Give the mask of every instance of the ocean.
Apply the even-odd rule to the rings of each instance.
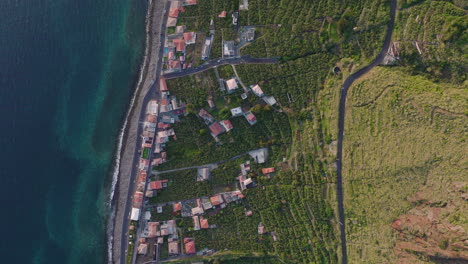
[[[44,0],[38,1],[16,0],[1,0],[0,5],[0,183],[1,218],[0,263],[31,263],[78,263],[82,264],[105,263],[107,259],[106,225],[110,210],[109,200],[112,179],[111,175],[117,139],[136,82],[144,51],[146,0]]]

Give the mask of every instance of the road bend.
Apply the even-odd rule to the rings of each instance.
[[[348,264],[347,255],[345,224],[345,218],[343,200],[342,168],[342,158],[343,142],[346,102],[348,91],[353,82],[382,62],[390,46],[394,25],[397,4],[397,0],[390,0],[390,19],[387,26],[387,30],[382,49],[376,58],[368,65],[349,76],[345,81],[342,87],[340,95],[338,127],[337,158],[336,162],[337,166],[337,196],[338,204],[339,222],[342,253],[342,264]]]

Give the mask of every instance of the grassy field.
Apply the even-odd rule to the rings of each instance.
[[[411,199],[416,193],[435,203],[447,201],[450,188],[454,183],[466,181],[466,173],[468,166],[466,155],[468,94],[465,86],[434,83],[420,76],[411,76],[400,69],[377,68],[355,83],[350,91],[347,108],[344,148],[344,181],[348,247],[350,263],[361,261],[368,263],[394,263],[397,258],[394,253],[394,248],[397,241],[397,234],[391,227],[392,222],[399,216],[408,212],[417,205]],[[467,230],[468,224],[466,217],[459,218],[460,211],[456,210],[440,217],[439,223],[446,221],[460,225]],[[466,203],[457,204],[460,210],[466,209]]]

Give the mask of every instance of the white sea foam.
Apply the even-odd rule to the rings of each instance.
[[[135,90],[132,96],[126,115],[123,125],[119,133],[117,148],[115,155],[115,159],[112,176],[112,182],[110,194],[108,204],[111,208],[110,217],[109,217],[107,233],[108,235],[107,241],[108,247],[108,262],[109,264],[113,263],[113,244],[114,222],[116,210],[115,206],[112,206],[112,202],[114,198],[115,191],[118,180],[122,154],[123,139],[124,139],[131,112],[142,84],[143,80],[144,70],[144,66],[149,58],[148,59],[149,48],[149,26],[150,10],[154,0],[150,0],[148,6],[148,10],[145,21],[147,34],[146,38],[144,59],[140,67],[140,73],[138,82]]]

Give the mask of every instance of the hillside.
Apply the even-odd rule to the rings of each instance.
[[[463,259],[468,262],[468,246],[466,242],[468,226],[467,211],[468,188],[466,177],[468,162],[466,154],[468,94],[465,85],[437,84],[420,76],[411,76],[401,69],[377,68],[355,83],[348,98],[344,147],[344,165],[345,207],[347,218],[347,232],[350,263],[363,259],[371,263],[424,263],[432,261],[437,263],[441,259]]]

